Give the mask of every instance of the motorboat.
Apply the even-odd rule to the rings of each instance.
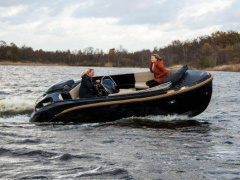
[[[150,72],[136,72],[132,73],[93,77],[93,80],[100,79],[100,83],[96,85],[97,96],[93,98],[83,98],[79,97],[79,89],[81,85],[81,80],[68,80],[53,85],[45,91],[45,92],[36,102],[35,108],[31,116],[30,122],[49,122],[53,123],[57,122],[70,123],[78,123],[107,122],[129,117],[144,117],[150,115],[185,115],[191,117],[198,115],[206,109],[211,99],[213,75],[205,71],[193,70],[189,70],[187,66],[180,66],[182,67],[167,68],[168,76],[162,83],[157,86],[151,88],[146,85],[147,81],[154,79],[154,75]]]

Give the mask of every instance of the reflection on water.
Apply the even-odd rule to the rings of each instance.
[[[78,79],[85,67],[41,67],[19,66],[0,66],[0,169],[0,179],[56,179],[60,178],[65,179],[147,179],[232,179],[240,177],[239,169],[240,149],[240,105],[240,73],[213,72],[214,77],[213,86],[213,95],[209,106],[205,112],[193,118],[188,118],[184,116],[161,116],[131,117],[112,122],[87,124],[64,124],[60,123],[36,124],[29,123],[30,114],[33,109],[35,100],[51,85],[57,82],[69,79]],[[147,69],[118,68],[96,68],[96,75],[104,75],[146,70]]]

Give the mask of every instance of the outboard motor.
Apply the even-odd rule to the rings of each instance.
[[[60,82],[53,85],[48,89],[45,92],[45,93],[38,98],[35,103],[36,104],[35,109],[35,110],[39,109],[44,106],[45,106],[54,102],[61,101],[67,99],[72,99],[69,93],[69,91],[81,83],[81,81],[78,81],[68,80],[66,81]]]
[[[60,91],[61,92],[65,90],[70,90],[74,84],[74,81],[72,80],[68,80],[66,81],[60,82],[53,85],[47,90],[46,90],[45,94],[49,94],[51,93]]]

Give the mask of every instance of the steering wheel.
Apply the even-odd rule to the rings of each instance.
[[[100,82],[95,84],[94,86],[97,93],[97,97],[105,96],[109,95],[108,94],[104,88],[104,87],[101,82],[102,82],[102,78],[100,81]]]
[[[101,79],[100,83],[105,90],[107,93],[108,91],[108,95],[110,93],[108,89],[104,86],[103,81],[105,78],[109,78],[114,84],[116,87],[117,85],[113,79],[112,80],[111,76],[103,76]]]
[[[97,96],[108,96],[108,94],[112,93],[110,92],[109,92],[108,88],[105,87],[104,83],[103,82],[105,78],[106,80],[106,78],[111,80],[114,84],[116,87],[117,85],[113,79],[109,76],[103,76],[101,79],[100,83],[98,83],[95,87],[98,94]]]

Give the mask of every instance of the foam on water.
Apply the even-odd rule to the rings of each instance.
[[[65,130],[63,131],[68,130],[72,130],[82,128],[94,127],[98,127],[98,126],[106,124],[107,123],[92,123],[76,124],[71,125],[67,124],[63,124],[59,123],[60,124],[55,123],[57,124],[51,124],[49,125],[54,125],[56,131],[57,130],[61,130],[59,131]]]
[[[1,100],[0,101],[0,116],[5,115],[17,114],[21,114],[33,111],[34,106],[34,102],[33,100],[29,100],[23,99],[20,97],[14,97],[12,98],[8,98]]]
[[[23,115],[8,116],[6,116],[0,117],[0,123],[28,123],[30,118],[30,116],[26,114],[21,114]]]
[[[181,120],[187,120],[192,119],[185,115],[169,115],[165,116],[161,115],[148,115],[150,116],[140,117],[130,117],[133,119],[137,119],[150,121],[159,122],[166,121]]]

